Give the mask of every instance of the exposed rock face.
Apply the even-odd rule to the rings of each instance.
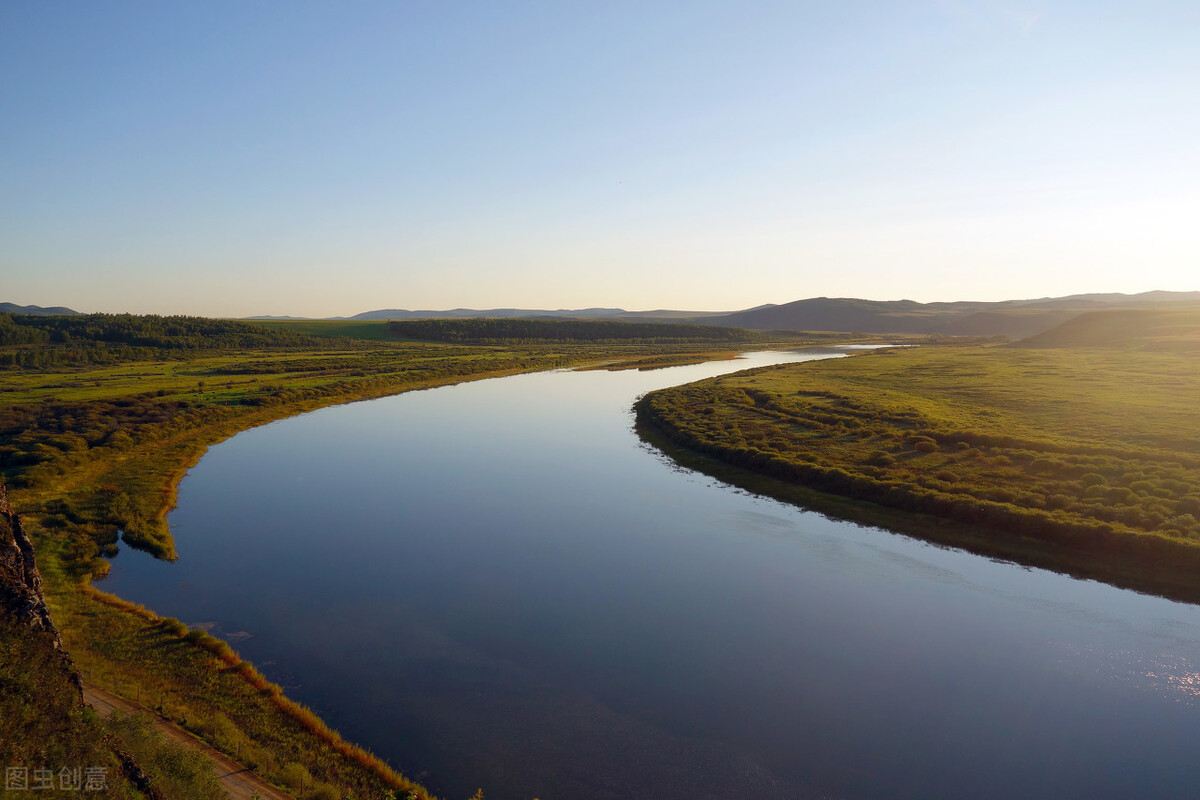
[[[57,649],[62,650],[61,639],[52,621],[41,589],[42,580],[35,563],[33,546],[23,529],[19,516],[14,513],[9,502],[4,484],[0,482],[0,612],[35,630],[45,631],[51,634]]]
[[[114,752],[120,762],[122,773],[142,795],[150,800],[166,800],[161,790],[152,784],[150,778],[129,754],[119,748],[115,748]]]

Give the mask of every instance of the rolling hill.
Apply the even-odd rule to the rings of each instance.
[[[0,313],[11,314],[36,315],[48,315],[71,316],[79,315],[82,313],[65,307],[48,307],[44,308],[36,305],[29,305],[23,306],[6,302],[0,302]]]

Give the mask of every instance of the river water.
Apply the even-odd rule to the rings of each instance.
[[[125,549],[100,587],[231,639],[240,652],[343,733],[453,800],[484,788],[488,800],[587,800],[602,798],[1193,798],[1200,787],[1200,608],[937,547],[887,532],[834,520],[743,492],[679,468],[633,434],[631,403],[646,391],[756,365],[829,356],[798,351],[647,372],[549,372],[468,383],[320,410],[242,433],[214,447],[184,479],[170,520],[180,559],[168,564]]]

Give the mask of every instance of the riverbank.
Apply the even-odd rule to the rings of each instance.
[[[1200,602],[1200,552],[1194,508],[1200,453],[1188,433],[1200,425],[1192,398],[1200,382],[1190,355],[1087,351],[1031,351],[1008,348],[924,349],[753,371],[651,393],[636,405],[642,433],[682,463],[735,484],[841,518],[885,527],[935,542],[1189,602]]]
[[[179,359],[118,360],[115,364],[77,364],[54,369],[10,370],[0,377],[7,405],[1,410],[9,431],[3,442],[7,476],[17,488],[13,494],[36,541],[51,612],[73,657],[83,671],[152,698],[158,711],[280,785],[304,769],[309,784],[329,793],[352,791],[361,796],[380,796],[390,790],[427,798],[428,793],[372,755],[344,741],[309,710],[292,702],[222,641],[91,588],[90,580],[104,574],[120,540],[163,558],[174,558],[174,545],[165,521],[180,480],[210,446],[243,430],[327,406],[480,379],[553,368],[658,357],[704,358],[715,354],[701,344],[528,343],[505,346],[456,346],[433,343],[360,343],[336,341],[326,346],[198,352]],[[794,341],[762,344],[795,347]]]

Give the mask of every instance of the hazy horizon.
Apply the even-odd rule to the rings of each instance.
[[[1200,81],[1200,5],[1181,2],[1114,3],[935,0],[894,4],[618,3],[592,7],[372,2],[350,4],[214,3],[200,6],[120,2],[59,9],[32,1],[0,4],[0,101],[8,114],[0,135],[0,300],[98,311],[225,316],[347,316],[379,308],[585,308],[733,310],[818,296],[929,301],[1026,299],[1074,294],[1196,289],[1200,231],[1191,218],[1200,201],[1200,109],[1193,100]]]
[[[247,319],[268,317],[322,320],[346,319],[359,314],[390,310],[400,310],[417,313],[441,311],[475,311],[508,310],[566,312],[599,309],[613,309],[631,313],[648,313],[656,311],[673,312],[693,312],[698,314],[738,312],[771,305],[785,305],[803,300],[816,299],[838,299],[865,300],[873,302],[898,302],[913,301],[912,298],[833,297],[822,295],[778,301],[769,301],[739,308],[708,308],[704,309],[676,307],[634,308],[626,306],[605,306],[591,305],[550,307],[546,306],[519,305],[476,307],[459,305],[434,308],[430,307],[382,305],[345,313],[303,315],[294,313],[228,315],[194,314],[190,315],[229,319]],[[1142,294],[1151,294],[1173,290],[1152,290],[1136,293],[1080,292],[1071,295],[1032,297],[1011,297],[996,301],[981,301],[975,298],[959,298],[955,300],[915,301],[925,303],[984,302],[1027,302],[1056,299],[1060,297],[1119,294],[1132,297]],[[121,309],[92,309],[67,306],[71,310],[86,313],[137,313],[167,315],[174,313],[154,310],[133,312]],[[63,305],[58,303],[17,303],[13,305],[55,307]],[[1,298],[0,302],[14,302]],[[1200,290],[1180,290],[1184,292]]]

